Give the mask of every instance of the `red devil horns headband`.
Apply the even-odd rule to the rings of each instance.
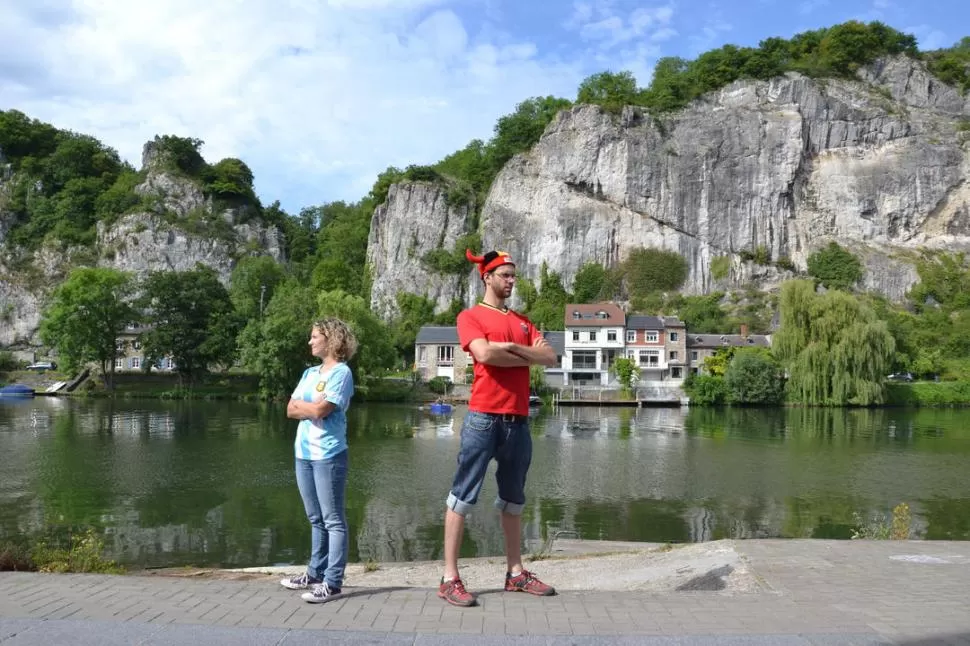
[[[481,256],[476,256],[468,249],[466,249],[466,258],[471,262],[478,264],[480,275],[484,275],[502,265],[509,264],[514,264],[510,256],[507,252],[499,251],[491,251]]]

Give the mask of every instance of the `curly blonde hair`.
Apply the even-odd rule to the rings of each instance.
[[[358,342],[354,333],[346,323],[336,317],[328,317],[314,322],[313,327],[321,332],[327,341],[328,352],[340,361],[347,362],[354,356],[358,348]]]

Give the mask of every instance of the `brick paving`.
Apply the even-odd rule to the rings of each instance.
[[[480,606],[464,609],[447,606],[431,587],[345,588],[345,597],[327,604],[310,605],[269,577],[243,581],[160,576],[0,573],[0,642],[5,646],[47,643],[285,643],[317,643],[323,638],[344,643],[432,644],[437,643],[521,643],[523,636],[546,644],[667,643],[701,644],[784,643],[815,644],[857,643],[862,644],[970,644],[970,543],[952,542],[740,540],[735,546],[759,581],[758,589],[750,592],[565,592],[544,599],[495,589],[477,590]]]

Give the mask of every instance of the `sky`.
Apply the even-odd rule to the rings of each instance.
[[[369,191],[378,173],[390,166],[433,163],[477,138],[487,141],[498,118],[529,97],[553,95],[574,100],[579,82],[596,72],[630,70],[645,87],[658,57],[691,57],[728,43],[749,47],[770,36],[784,37],[850,20],[879,20],[917,37],[921,50],[949,46],[970,33],[970,3],[965,0],[597,0],[156,0],[0,0],[0,109],[15,109],[58,127],[95,136],[140,168],[142,146],[158,133],[203,139],[202,155],[212,164],[225,157],[239,157],[254,170],[256,191],[265,205],[278,199],[288,212],[337,200],[356,201]]]

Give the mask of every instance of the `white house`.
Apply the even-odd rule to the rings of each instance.
[[[565,311],[564,353],[562,363],[564,384],[608,385],[610,379],[609,371],[614,359],[624,355],[626,316],[622,309],[612,303],[595,303],[593,304],[566,304]]]

